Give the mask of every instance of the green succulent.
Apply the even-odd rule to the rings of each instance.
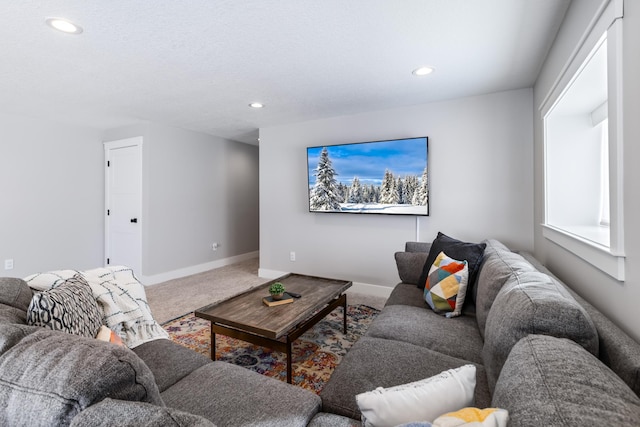
[[[278,294],[283,293],[285,292],[285,288],[282,283],[278,282],[274,282],[276,283],[271,284],[269,288],[269,293],[272,294]]]

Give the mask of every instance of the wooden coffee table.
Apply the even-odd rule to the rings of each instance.
[[[337,307],[342,306],[344,310],[344,333],[347,333],[347,301],[345,292],[353,282],[294,274],[288,274],[228,300],[206,306],[195,311],[195,316],[211,321],[211,359],[215,360],[216,343],[215,334],[221,334],[285,353],[287,357],[287,382],[292,383],[292,345],[295,340]],[[269,295],[268,289],[271,284],[280,281],[287,290],[301,294],[301,298],[297,299],[292,303],[269,307],[262,302],[262,298]]]

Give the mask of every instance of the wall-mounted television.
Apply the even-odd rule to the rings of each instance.
[[[409,138],[311,147],[307,147],[309,212],[410,215],[429,215],[428,146],[428,137]]]

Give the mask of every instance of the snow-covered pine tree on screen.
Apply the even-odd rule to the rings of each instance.
[[[349,203],[361,203],[363,202],[363,198],[362,191],[358,177],[354,177],[351,186],[349,193],[349,197],[348,199]]]
[[[397,184],[394,178],[392,173],[387,169],[385,172],[384,177],[382,183],[381,190],[380,203],[385,204],[397,204],[399,200],[397,190]]]
[[[412,202],[413,205],[428,206],[428,181],[427,168],[425,168],[423,172],[422,178],[418,187],[414,195]]]
[[[341,211],[340,204],[341,198],[339,194],[335,177],[337,174],[333,168],[326,147],[324,147],[321,153],[319,161],[315,172],[316,182],[310,194],[310,209],[324,211]]]

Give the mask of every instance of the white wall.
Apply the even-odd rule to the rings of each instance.
[[[357,282],[392,287],[399,281],[393,253],[403,250],[405,241],[432,241],[439,230],[462,240],[479,241],[485,238],[497,238],[516,249],[533,250],[533,167],[532,90],[524,89],[455,100],[260,129],[260,240],[261,272],[292,272],[348,279]],[[306,147],[408,137],[429,136],[430,200],[430,216],[417,218],[396,216],[308,213],[306,162]],[[296,251],[296,262],[289,261],[289,251]]]
[[[142,281],[146,284],[208,269],[216,266],[215,261],[253,253],[258,250],[259,226],[258,211],[258,147],[199,133],[155,124],[108,131],[105,135],[106,140],[120,139],[138,135],[143,136],[143,238],[143,262]],[[222,245],[216,252],[210,248],[214,241]]]
[[[625,282],[618,282],[579,258],[544,238],[539,224],[543,221],[544,194],[543,189],[544,168],[543,159],[543,125],[538,108],[575,48],[603,0],[583,0],[572,2],[559,33],[539,76],[534,89],[535,177],[535,255],[562,279],[640,342],[640,311],[637,307],[640,299],[640,224],[637,220],[640,216],[640,199],[637,188],[640,178],[640,168],[636,167],[640,159],[640,93],[640,56],[638,52],[640,36],[640,2],[626,0],[624,4],[623,61],[624,109],[623,113],[624,163],[624,187],[625,247],[626,261]]]
[[[91,268],[101,265],[103,260],[104,156],[100,132],[92,129],[61,125],[19,116],[0,114],[0,276],[22,277],[40,271],[69,268],[80,269]],[[4,270],[4,259],[13,259],[15,268],[11,270]]]
[[[104,154],[103,141],[143,135],[144,217],[149,219],[144,225],[143,282],[151,283],[217,266],[217,262],[235,260],[245,255],[255,256],[258,249],[258,147],[197,133],[153,124],[136,126],[104,132],[88,128],[72,127],[24,117],[0,114],[0,182],[2,186],[0,209],[0,276],[22,277],[37,272],[61,269],[88,269],[104,265]],[[14,259],[14,270],[4,270],[4,259]],[[214,240],[222,246],[215,252],[210,249]]]

